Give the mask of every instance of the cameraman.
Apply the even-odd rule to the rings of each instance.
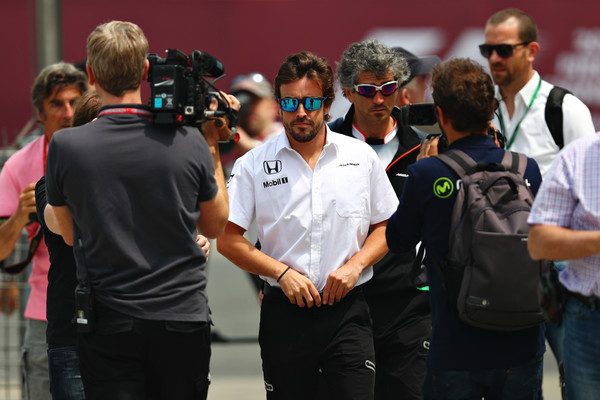
[[[45,213],[49,227],[62,235],[67,243],[73,243],[80,288],[91,287],[94,313],[89,313],[85,296],[80,296],[78,308],[86,310],[87,332],[80,334],[78,344],[83,382],[87,399],[143,399],[151,394],[162,399],[194,399],[207,397],[210,350],[210,319],[206,296],[205,255],[195,243],[197,227],[207,237],[214,237],[221,233],[228,217],[228,203],[217,144],[218,138],[229,136],[228,129],[209,122],[203,125],[204,137],[196,128],[153,125],[151,112],[141,104],[140,83],[147,77],[149,66],[146,56],[148,43],[141,29],[132,22],[114,21],[97,26],[89,36],[87,43],[88,74],[104,104],[97,120],[83,126],[62,131],[50,144],[46,180],[48,203]],[[239,104],[233,96],[224,95],[232,107],[239,108]]]
[[[387,226],[386,237],[390,251],[401,254],[414,248],[417,242],[423,241],[426,251],[425,263],[429,280],[432,318],[432,332],[423,394],[425,399],[447,400],[462,399],[540,399],[540,390],[544,347],[543,328],[539,326],[521,330],[500,332],[476,328],[463,323],[459,318],[455,306],[449,302],[446,281],[441,273],[446,267],[445,260],[450,250],[451,215],[459,192],[458,176],[437,157],[429,157],[412,164],[408,170],[408,177],[402,193],[399,207]],[[450,148],[463,151],[478,163],[498,163],[505,154],[487,133],[496,105],[494,88],[491,79],[479,64],[469,59],[457,58],[439,64],[434,68],[432,78],[433,97],[439,124],[448,140]],[[536,193],[542,179],[536,161],[528,158],[524,176],[530,184],[532,193]],[[440,194],[435,188],[438,182],[444,182],[450,189]]]

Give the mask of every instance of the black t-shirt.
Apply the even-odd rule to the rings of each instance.
[[[44,209],[47,203],[46,196],[45,176],[36,183],[35,194],[38,219],[43,229],[45,242],[48,248],[50,259],[50,267],[48,275],[48,283],[46,309],[48,322],[46,335],[48,345],[53,346],[74,346],[76,342],[76,326],[73,322],[75,311],[75,300],[74,293],[77,282],[75,261],[73,255],[73,248],[65,244],[61,236],[54,234],[48,229],[44,217]]]
[[[79,280],[89,277],[96,299],[105,305],[124,314],[141,319],[183,321],[209,321],[209,314],[206,296],[205,255],[195,242],[197,221],[200,214],[199,203],[214,198],[217,192],[212,157],[204,138],[196,128],[154,125],[146,116],[135,114],[112,114],[102,116],[86,125],[57,132],[49,144],[46,177],[48,203],[57,206],[68,206],[74,221],[74,252]],[[120,108],[145,112],[143,107],[133,105]]]

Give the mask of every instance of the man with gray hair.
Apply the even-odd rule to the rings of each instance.
[[[44,173],[48,143],[57,130],[71,126],[75,101],[87,90],[87,79],[84,73],[76,69],[73,65],[62,62],[45,67],[36,78],[32,90],[32,101],[43,129],[44,134],[39,137],[17,152],[6,162],[0,174],[0,260],[5,259],[14,249],[23,229],[27,229],[30,239],[35,236],[39,226],[33,217],[36,211],[34,185]],[[37,399],[50,399],[46,337],[46,308],[47,278],[49,267],[48,249],[41,240],[32,258],[32,268],[29,280],[31,290],[25,311],[26,328],[23,345],[24,398]]]
[[[403,254],[387,253],[374,267],[374,278],[365,285],[365,295],[370,308],[373,323],[377,373],[376,373],[375,396],[376,400],[389,399],[420,399],[426,370],[426,360],[431,323],[428,299],[424,280],[422,279],[420,262],[415,263],[416,253],[413,249]],[[400,84],[412,76],[406,61],[398,52],[374,40],[367,40],[349,45],[338,63],[338,76],[344,95],[353,105],[345,116],[329,124],[332,130],[368,143],[377,153],[399,199],[407,176],[408,166],[415,162],[419,151],[420,138],[410,127],[402,125],[399,109],[395,107],[398,102]]]

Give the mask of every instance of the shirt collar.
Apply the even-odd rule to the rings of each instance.
[[[517,96],[520,96],[526,106],[529,104],[534,94],[538,84],[540,77],[536,70],[532,77],[519,92]]]
[[[525,105],[529,104],[530,101],[534,93],[540,78],[540,75],[534,69],[534,74],[530,79],[516,95],[521,98]],[[496,86],[495,90],[496,92],[496,96],[497,100],[502,101],[502,94],[500,93],[499,86]]]
[[[283,131],[278,135],[275,150],[275,154],[278,154],[282,149],[286,149],[293,150],[291,146],[287,135],[284,128]],[[335,139],[335,135],[330,129],[328,125],[324,121],[324,125],[326,129],[326,140],[324,145],[324,149],[329,148],[332,144],[337,150],[337,144]]]
[[[459,139],[453,142],[449,147],[451,149],[456,148],[460,149],[469,148],[497,148],[491,136],[482,134],[480,135],[469,135],[465,137]]]

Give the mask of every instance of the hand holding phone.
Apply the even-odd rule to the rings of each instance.
[[[417,160],[433,156],[439,154],[439,146],[440,140],[442,136],[441,134],[429,134],[421,141],[421,145],[419,153],[417,157]]]

